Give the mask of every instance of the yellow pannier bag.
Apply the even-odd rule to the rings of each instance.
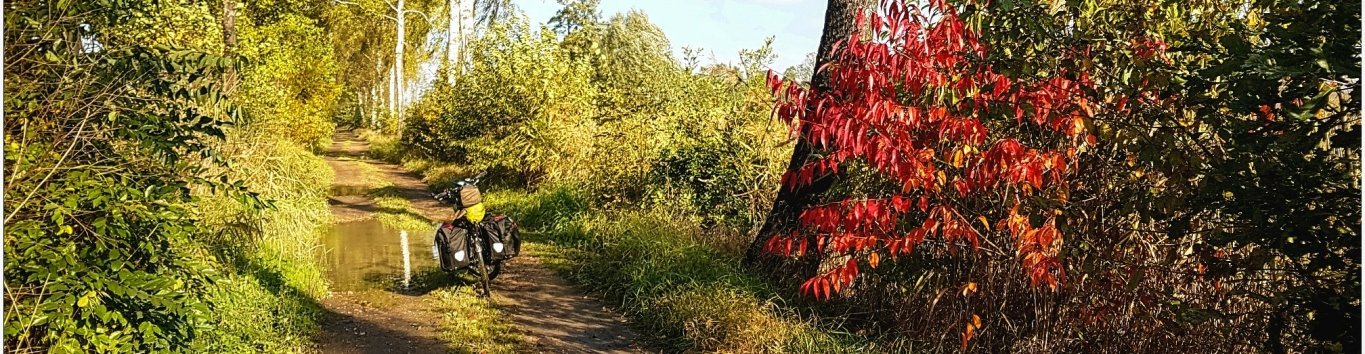
[[[481,203],[477,203],[465,209],[465,217],[471,222],[476,224],[482,221],[485,216],[485,206]]]

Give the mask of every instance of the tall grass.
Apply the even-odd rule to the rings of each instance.
[[[207,192],[196,205],[206,233],[203,238],[211,255],[224,266],[222,277],[207,293],[212,312],[211,321],[193,346],[206,352],[307,352],[311,345],[308,339],[316,330],[321,309],[316,300],[326,295],[327,287],[315,257],[318,227],[331,220],[326,197],[333,178],[332,171],[322,159],[291,143],[227,144],[222,148],[233,160],[232,177],[240,179],[263,200],[269,201],[272,207],[261,210],[248,209],[238,200]],[[234,141],[244,142],[255,140],[243,137]]]
[[[360,129],[356,131],[357,135],[369,144],[367,154],[373,158],[396,163],[400,161],[403,155],[403,149],[397,136],[389,135],[382,132],[368,129]]]
[[[865,349],[866,344],[859,338],[826,328],[797,314],[786,302],[783,293],[775,291],[758,275],[744,269],[737,253],[720,252],[725,239],[707,240],[696,219],[658,210],[634,210],[614,212],[593,211],[552,233],[551,243],[569,241],[577,251],[565,273],[575,283],[592,292],[602,294],[640,325],[660,347],[671,351],[764,352],[846,352]]]

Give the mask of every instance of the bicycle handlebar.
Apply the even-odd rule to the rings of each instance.
[[[472,178],[467,178],[456,183],[458,186],[469,185],[476,185],[487,175],[487,171],[482,171]],[[442,202],[450,202],[451,195],[455,188],[448,188],[437,193],[433,193],[432,197]]]

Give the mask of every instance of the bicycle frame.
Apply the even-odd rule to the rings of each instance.
[[[490,264],[483,246],[486,238],[486,231],[481,224],[465,219],[464,210],[457,207],[455,219],[450,222],[453,226],[463,223],[469,226],[470,234],[468,240],[472,245],[471,250],[473,254],[469,256],[475,261],[465,267],[479,277],[483,295],[492,297],[489,285],[493,276],[489,273],[500,272],[500,264]],[[476,177],[463,180],[458,185],[476,185],[486,173],[479,173]],[[450,189],[433,195],[438,201],[446,202],[450,197]]]

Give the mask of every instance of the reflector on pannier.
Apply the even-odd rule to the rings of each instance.
[[[488,236],[488,245],[490,257],[492,261],[499,261],[509,259],[515,257],[519,254],[520,246],[520,237],[518,228],[516,222],[511,218],[501,214],[497,214],[485,221],[482,225],[487,232]]]
[[[469,229],[457,226],[451,223],[443,223],[437,231],[434,240],[439,256],[439,262],[442,269],[446,271],[454,271],[467,266],[472,263],[473,259],[469,245]]]

